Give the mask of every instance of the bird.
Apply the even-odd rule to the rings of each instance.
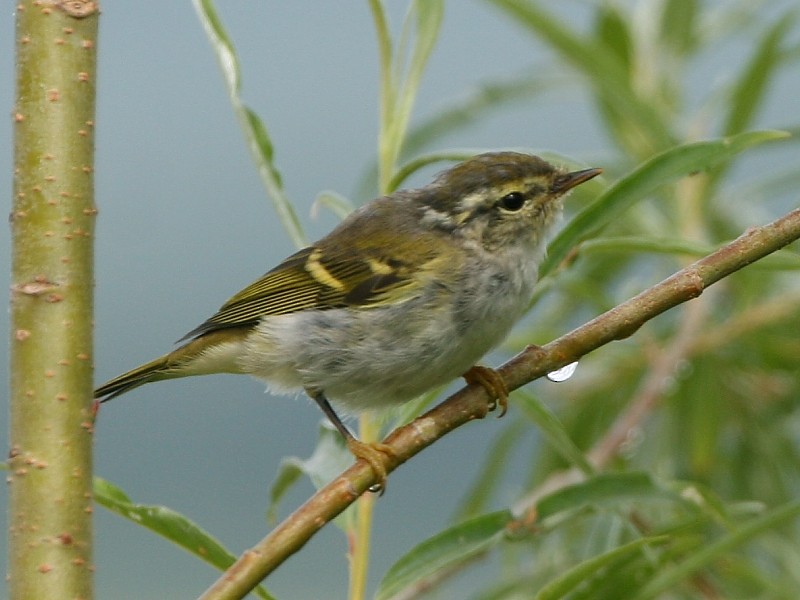
[[[305,391],[342,435],[350,452],[370,465],[381,489],[386,481],[385,455],[395,455],[387,444],[358,441],[339,417],[400,405],[463,375],[467,382],[483,385],[505,412],[508,392],[499,373],[476,363],[500,343],[529,306],[547,244],[561,216],[564,196],[574,187],[601,174],[599,167],[568,172],[532,154],[501,151],[479,154],[437,174],[428,185],[384,195],[355,210],[325,237],[293,254],[226,301],[216,313],[182,337],[177,348],[97,387],[93,396],[102,403],[150,382],[215,373],[248,374],[266,382],[271,392],[290,395]]]

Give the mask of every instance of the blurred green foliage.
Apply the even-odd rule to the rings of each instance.
[[[543,385],[513,393],[514,408],[468,495],[454,507],[454,523],[409,552],[384,576],[378,598],[449,597],[449,581],[485,555],[499,557],[499,570],[473,597],[485,600],[536,598],[605,599],[800,598],[800,500],[800,259],[796,245],[717,284],[700,297],[661,316],[631,337],[584,358],[570,383]],[[582,31],[554,15],[548,3],[531,0],[485,0],[530,35],[531,42],[548,46],[559,67],[559,78],[589,91],[608,138],[608,153],[591,161],[605,167],[606,192],[595,181],[577,191],[569,205],[578,214],[555,244],[527,327],[517,329],[508,348],[548,341],[653,284],[752,226],[779,217],[781,207],[796,205],[800,171],[791,158],[798,141],[750,131],[768,100],[777,74],[799,67],[800,43],[794,11],[765,3],[686,0],[599,1],[588,3],[594,26]],[[531,103],[556,80],[545,68],[514,81],[484,83],[477,93],[414,127],[409,116],[442,16],[440,3],[415,2],[398,45],[394,46],[378,0],[370,2],[378,31],[382,81],[381,139],[378,157],[363,179],[362,190],[393,190],[413,171],[432,162],[457,159],[469,152],[438,147],[447,135],[513,103]],[[197,0],[197,6],[222,63],[232,97],[266,183],[296,240],[304,237],[283,193],[266,126],[238,100],[239,71],[236,56],[209,0]],[[733,40],[749,48],[749,56],[698,88],[689,75],[704,56]],[[506,472],[507,457],[531,446],[528,474]],[[307,466],[296,460],[284,474],[275,501]],[[319,201],[343,214],[353,205],[345,198],[330,194]],[[770,130],[800,131],[796,113],[769,125]],[[519,494],[513,506],[504,505],[497,491],[510,480]],[[769,160],[750,160],[769,147]]]
[[[497,503],[498,480],[520,477],[503,471],[504,457],[531,437],[520,433],[519,420],[531,415],[542,432],[530,457],[531,470],[513,510],[532,519],[526,536],[506,536],[496,547],[502,566],[477,599],[529,598],[800,598],[798,515],[800,492],[800,297],[797,247],[774,257],[775,268],[752,267],[735,274],[699,298],[663,315],[628,339],[585,357],[569,384],[536,386],[537,399],[528,390],[516,393],[519,410],[514,413],[457,517],[474,519]],[[794,12],[765,11],[763,3],[706,3],[690,0],[593,3],[594,28],[582,32],[553,16],[547,3],[528,0],[487,0],[529,33],[532,42],[548,44],[554,55],[592,95],[609,140],[609,154],[601,159],[609,181],[615,180],[674,146],[751,130],[780,71],[798,68],[798,28]],[[608,223],[597,222],[591,241],[556,255],[557,265],[531,314],[530,327],[517,330],[508,348],[551,339],[683,267],[700,254],[733,238],[751,226],[780,216],[774,196],[781,195],[796,206],[800,175],[790,156],[798,141],[789,139],[771,147],[769,169],[756,159],[740,170],[731,156],[702,172],[650,191]],[[704,55],[733,39],[747,40],[750,57],[709,82],[699,102],[687,76]],[[552,495],[571,488],[581,501],[549,515],[542,513]],[[620,481],[611,488],[595,485],[604,479],[637,476],[649,477],[649,486]],[[796,113],[768,126],[797,132]],[[525,89],[522,81],[507,86],[512,90]],[[656,539],[631,549],[629,543]]]

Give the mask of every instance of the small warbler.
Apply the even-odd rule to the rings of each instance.
[[[103,402],[146,383],[187,376],[220,373],[249,374],[266,381],[272,391],[283,393],[305,390],[343,435],[351,452],[371,465],[380,483],[387,478],[382,453],[393,455],[388,445],[362,443],[349,432],[332,407],[349,414],[404,403],[457,377],[485,386],[505,411],[508,393],[498,373],[474,363],[501,342],[529,305],[546,242],[562,210],[561,198],[572,188],[602,173],[598,168],[566,172],[537,157],[513,152],[480,154],[443,172],[424,188],[400,191],[374,200],[352,213],[326,237],[294,254],[228,300],[214,315],[179,340],[187,342],[169,353],[105,383],[93,394]]]

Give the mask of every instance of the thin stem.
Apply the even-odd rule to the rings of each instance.
[[[371,530],[374,511],[375,494],[369,494],[360,496],[357,507],[356,528],[351,557],[351,571],[349,595],[350,600],[364,600],[366,592],[366,584],[368,572]]]
[[[396,109],[396,82],[393,72],[393,54],[392,41],[384,8],[381,0],[368,0],[375,25],[379,51],[380,95],[380,106],[378,148],[378,169],[380,189],[381,193],[385,193],[392,173],[394,160],[392,153],[392,146],[389,134]],[[368,495],[360,498],[356,515],[354,532],[349,532],[350,540],[350,559],[349,600],[364,600],[369,562],[372,519],[374,508],[374,499]],[[359,419],[359,428],[361,440],[368,443],[376,441],[380,430],[371,414],[363,414]]]
[[[378,146],[378,161],[379,185],[381,192],[387,189],[392,170],[391,140],[388,134],[395,111],[396,97],[396,81],[394,80],[392,67],[393,59],[392,42],[384,9],[381,0],[368,0],[373,17],[377,36],[379,55],[380,89],[379,87],[380,105]]]
[[[303,228],[292,204],[289,200],[284,189],[280,174],[275,163],[273,145],[266,127],[258,115],[243,102],[241,95],[241,78],[239,60],[234,47],[225,29],[212,0],[194,0],[195,8],[219,61],[228,91],[231,105],[243,131],[249,150],[262,182],[284,228],[297,248],[302,248],[308,244]]]
[[[351,539],[350,554],[350,571],[349,600],[363,600],[365,596],[370,554],[370,544],[374,507],[374,497],[372,493],[359,497],[355,522],[355,532]],[[362,440],[369,443],[377,440],[380,429],[378,423],[372,415],[365,413],[359,418],[360,434]]]

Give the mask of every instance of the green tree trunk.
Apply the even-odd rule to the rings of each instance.
[[[24,0],[16,4],[17,93],[13,116],[15,122],[12,230],[10,477],[9,546],[10,597],[14,600],[27,599],[92,598],[92,445],[93,415],[92,384],[93,232],[96,211],[93,198],[93,160],[98,10],[95,2],[48,2]]]

